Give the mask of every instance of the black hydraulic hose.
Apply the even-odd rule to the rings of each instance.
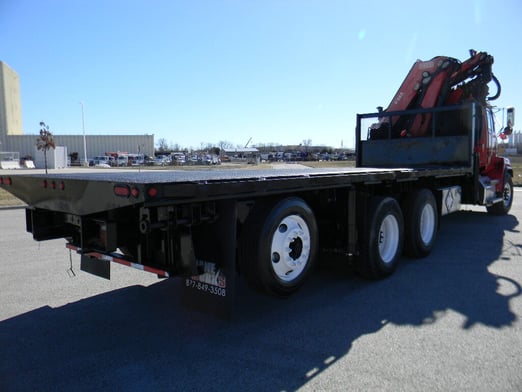
[[[494,74],[491,74],[493,80],[497,87],[497,89],[496,94],[492,96],[487,98],[487,101],[491,101],[495,100],[500,97],[501,91],[501,86],[499,81],[495,76]]]

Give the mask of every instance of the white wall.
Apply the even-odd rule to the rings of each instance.
[[[154,155],[154,135],[123,135],[119,136],[107,135],[86,135],[87,158],[92,158],[99,155],[103,155],[107,152],[116,151],[124,151],[130,153],[138,153],[138,147],[142,153],[150,156]],[[33,154],[35,145],[39,135],[15,135],[13,136],[6,136],[6,144],[0,145],[0,151],[15,151],[20,153],[20,157]],[[83,135],[58,135],[54,134],[53,138],[56,145],[67,146],[68,153],[79,152],[80,161],[84,161],[83,139]]]
[[[68,158],[67,153],[67,147],[63,146],[58,146],[54,149],[50,148],[47,152],[47,169],[59,169],[67,167],[67,162]],[[33,157],[36,168],[41,169],[45,168],[45,156],[43,150],[38,150],[35,146]]]

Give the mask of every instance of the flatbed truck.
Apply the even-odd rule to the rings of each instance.
[[[402,255],[417,258],[428,256],[434,246],[441,216],[459,210],[461,204],[484,205],[490,214],[508,214],[513,198],[512,169],[509,160],[496,154],[496,139],[501,132],[509,135],[514,122],[514,110],[508,109],[508,125],[500,130],[495,129],[493,107],[488,103],[487,94],[477,97],[472,87],[480,84],[481,92],[491,79],[492,56],[472,51],[470,59],[462,63],[454,59],[437,57],[427,62],[417,62],[401,87],[416,88],[402,108],[399,103],[406,94],[400,90],[386,110],[356,116],[356,167],[336,168],[245,169],[210,169],[197,171],[169,170],[154,171],[150,170],[88,172],[36,174],[0,174],[0,186],[26,202],[26,227],[36,241],[65,238],[67,248],[81,255],[81,270],[110,279],[110,263],[114,262],[151,272],[163,278],[179,277],[184,297],[192,304],[231,305],[238,276],[254,289],[277,297],[287,297],[300,288],[312,271],[320,253],[341,255],[339,259],[354,263],[360,274],[371,279],[385,278],[394,272]],[[426,79],[428,67],[437,76],[430,79],[448,85],[437,90],[438,104],[423,105],[419,100],[429,94],[434,82],[409,80],[416,78]],[[467,78],[455,76],[464,68]],[[447,73],[445,78],[438,77],[441,68]],[[440,99],[443,92],[449,98]]]

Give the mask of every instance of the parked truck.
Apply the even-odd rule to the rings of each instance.
[[[356,166],[349,168],[301,168],[276,170],[254,169],[187,171],[128,171],[60,173],[0,176],[0,186],[26,202],[26,227],[36,241],[65,238],[67,248],[81,255],[81,270],[110,279],[110,262],[127,265],[168,278],[180,277],[184,295],[201,301],[229,301],[233,296],[237,276],[259,291],[281,297],[289,296],[301,286],[311,272],[320,252],[344,256],[337,259],[353,262],[361,275],[371,279],[384,278],[393,273],[402,255],[417,258],[428,256],[434,247],[441,216],[459,210],[461,204],[483,205],[490,214],[508,214],[513,200],[512,168],[509,160],[496,154],[497,136],[510,134],[514,123],[514,110],[508,107],[506,127],[496,130],[491,100],[499,96],[500,85],[492,72],[493,57],[487,53],[471,51],[466,61],[440,56],[428,61],[417,61],[387,108],[373,113],[356,115]],[[497,92],[490,97],[488,85],[492,80],[497,86]]]

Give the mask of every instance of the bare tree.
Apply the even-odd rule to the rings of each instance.
[[[310,139],[305,139],[302,141],[302,145],[305,146],[306,149],[312,145],[312,140]]]
[[[220,150],[226,149],[230,149],[234,148],[234,144],[228,141],[220,141],[218,144]]]
[[[168,151],[168,143],[166,139],[164,138],[160,138],[157,143],[158,149],[157,147],[158,152],[163,153],[167,151]]]
[[[48,172],[47,167],[47,151],[52,148],[55,149],[55,144],[52,133],[49,130],[49,126],[44,123],[45,122],[40,122],[40,136],[36,142],[36,146],[38,150],[43,150],[44,154],[44,159],[45,171],[46,175]]]

